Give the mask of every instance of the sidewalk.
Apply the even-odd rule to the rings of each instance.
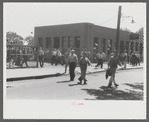
[[[36,79],[40,79],[48,77],[52,77],[56,76],[67,75],[69,74],[69,68],[67,68],[67,72],[65,73],[64,74],[65,68],[65,66],[59,65],[55,66],[55,65],[52,66],[51,64],[47,63],[46,62],[43,68],[38,67],[40,68],[30,68],[14,69],[6,69],[6,75],[7,81],[15,81],[19,80]],[[107,65],[106,63],[103,64],[103,68],[102,70],[99,65],[99,68],[95,68],[95,65],[97,64],[92,64],[92,66],[88,66],[87,73],[88,74],[93,73],[102,72],[106,71],[107,67]],[[118,66],[118,70],[127,70],[132,69],[143,68],[143,63],[139,66],[132,66],[128,64],[127,63],[127,67],[126,69],[119,67]],[[76,73],[80,73],[80,69],[78,66],[75,71]]]

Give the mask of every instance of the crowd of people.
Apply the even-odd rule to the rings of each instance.
[[[141,60],[141,56],[139,52],[138,51],[136,52],[132,52],[131,54],[130,63],[134,66],[140,65]]]
[[[82,84],[82,81],[84,81],[84,84],[87,84],[86,73],[88,64],[89,65],[91,65],[91,62],[89,58],[90,58],[90,51],[88,50],[86,51],[82,50],[80,56],[81,56],[79,60],[77,55],[76,55],[74,50],[72,48],[70,51],[69,49],[66,53],[65,58],[66,62],[65,71],[66,73],[68,65],[69,67],[70,81],[74,81],[75,75],[75,69],[77,66],[78,65],[79,65],[81,72],[81,76],[77,79],[80,81],[79,84]]]
[[[140,51],[131,52],[129,56],[126,51],[125,49],[124,53],[121,53],[119,57],[119,59],[122,65],[124,65],[124,68],[126,68],[126,65],[128,61],[132,66],[134,66],[140,65],[141,60],[141,56],[139,52]]]
[[[67,64],[66,62],[65,73],[67,69],[67,66],[69,66],[70,81],[74,81],[75,75],[75,69],[78,63],[80,68],[81,74],[81,76],[77,79],[79,80],[78,84],[82,84],[82,80],[83,82],[83,84],[87,84],[86,74],[87,68],[88,65],[92,66],[92,64],[89,58],[88,51],[83,51],[82,49],[81,54],[81,56],[79,60],[77,56],[78,55],[76,55],[74,50],[68,50],[66,58],[65,57]],[[109,57],[108,66],[108,70],[110,71],[110,75],[109,74],[105,74],[110,76],[111,76],[110,81],[109,79],[108,87],[112,87],[112,84],[113,82],[116,87],[119,86],[115,81],[115,76],[117,65],[118,65],[122,66],[119,59],[117,52],[116,51],[112,53],[111,53]],[[97,52],[96,58],[97,56],[97,61],[98,61],[96,66],[95,67],[99,66],[100,64],[102,69],[103,67],[103,62],[105,61],[106,57],[105,53],[101,51],[98,54]]]
[[[65,74],[67,71],[68,66],[69,68],[70,81],[74,81],[75,75],[75,70],[78,65],[79,65],[81,73],[81,76],[78,78],[79,82],[77,83],[82,84],[82,81],[84,81],[84,84],[87,84],[86,74],[87,68],[88,65],[92,66],[92,64],[90,60],[91,59],[89,50],[82,50],[79,58],[76,53],[75,55],[75,50],[71,49],[68,49],[63,55],[62,52],[59,50],[61,49],[54,49],[52,50],[51,61],[51,65],[55,64],[56,66],[58,63],[62,65],[62,67],[65,63]],[[117,51],[114,51],[109,54],[109,56],[105,56],[107,55],[102,51],[100,50],[96,55],[97,65],[96,63],[95,68],[99,67],[100,64],[101,69],[103,68],[103,64],[108,58],[108,64],[107,62],[108,67],[106,73],[106,79],[108,76],[112,76],[111,77],[109,81],[108,87],[110,87],[112,86],[112,82],[117,88],[118,84],[115,81],[115,76],[116,70],[118,65],[125,68],[129,58],[130,64],[132,64],[134,66],[140,65],[141,57],[139,53],[140,52],[132,52],[130,56],[130,58],[128,55],[126,50],[122,53],[119,55]],[[43,67],[44,65],[44,52],[42,48],[40,47],[39,49],[38,56],[40,67]],[[25,55],[23,55],[21,63],[21,66],[25,63],[27,67],[29,67],[27,63],[27,56]]]

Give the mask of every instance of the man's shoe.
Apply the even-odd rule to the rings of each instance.
[[[111,88],[112,86],[112,84],[108,84],[108,86],[106,87]]]
[[[86,80],[87,81],[85,78],[84,84],[87,84]]]
[[[80,76],[78,79],[81,83],[82,80]]]
[[[82,82],[78,82],[78,84],[82,84]]]
[[[116,88],[118,86],[120,86],[118,84],[114,84]]]
[[[86,83],[88,82],[84,82],[84,85],[88,84]]]

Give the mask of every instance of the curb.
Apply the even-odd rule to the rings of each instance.
[[[120,68],[116,70],[125,70],[138,69],[142,69],[144,67],[137,67],[135,68],[128,68],[124,69],[126,68]],[[105,69],[105,70],[93,72],[89,72],[85,74],[90,74],[97,73],[104,72],[108,69]]]
[[[55,74],[46,75],[36,76],[23,77],[13,78],[7,78],[6,82],[7,80],[7,82],[12,81],[26,80],[35,79],[41,79],[50,77],[54,77],[63,76],[61,75],[65,76],[70,74],[61,73],[57,73]],[[119,70],[126,70],[137,69],[141,69],[144,67],[137,67],[133,68],[129,68],[123,69],[125,68],[116,69]],[[108,69],[106,69],[99,71],[91,72],[85,73],[89,75],[90,74],[98,73],[103,72],[104,72]],[[77,71],[77,73],[78,73],[78,72]],[[79,74],[80,74],[80,73],[79,72]]]
[[[39,76],[35,76],[23,77],[13,78],[9,78],[8,77],[7,82],[12,81],[26,80],[35,79],[41,79],[49,77],[57,77],[63,75],[63,73],[55,73],[57,74],[44,75]]]

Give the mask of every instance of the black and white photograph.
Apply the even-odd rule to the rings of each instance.
[[[146,3],[140,2],[116,2],[46,2],[3,2],[3,49],[3,60],[4,64],[3,68],[4,74],[3,96],[4,106],[3,114],[4,119],[146,119],[146,52]]]

